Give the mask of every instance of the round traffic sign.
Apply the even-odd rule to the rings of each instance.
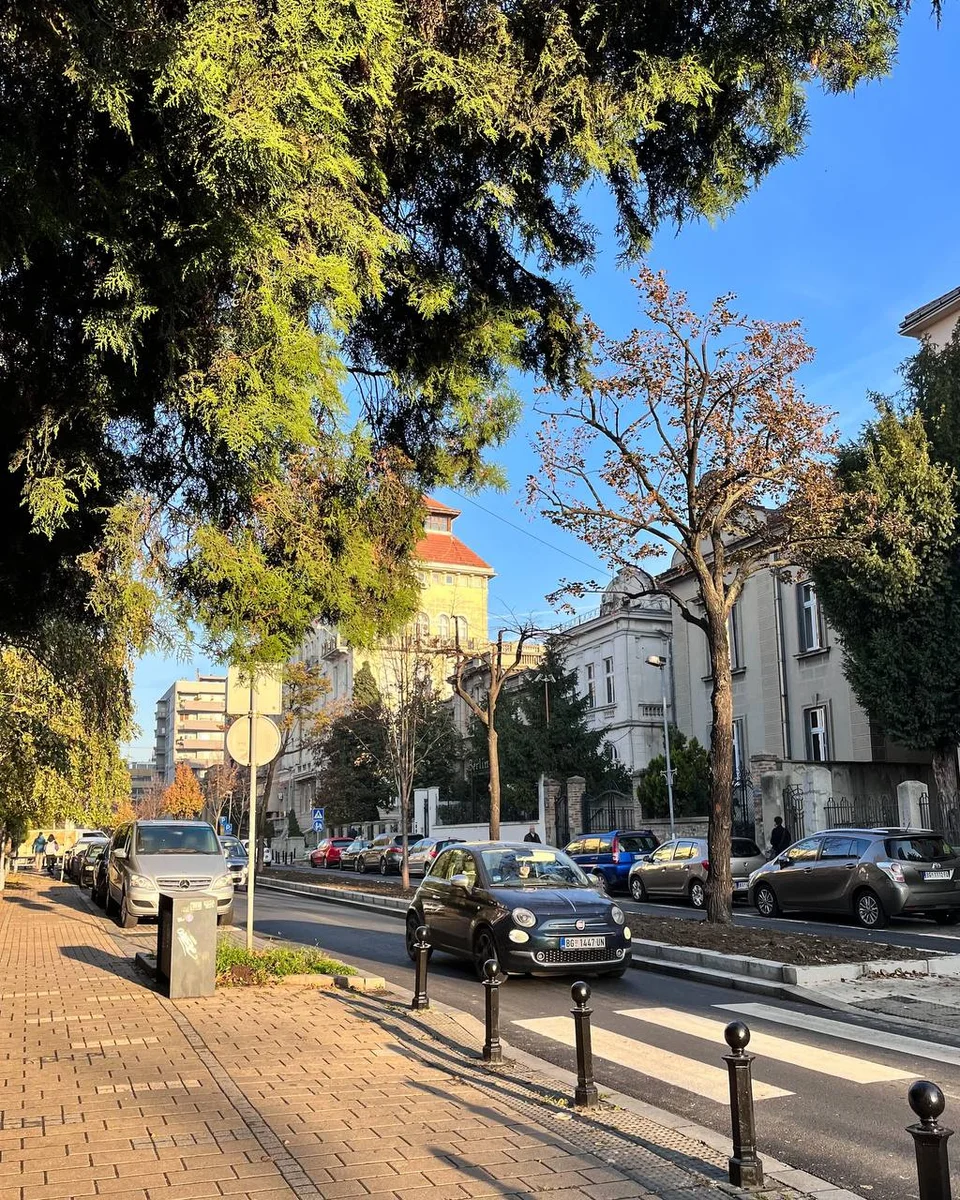
[[[254,765],[259,766],[267,764],[277,756],[281,747],[281,737],[279,729],[271,719],[265,716],[257,715],[254,722]],[[229,727],[226,737],[226,747],[233,759],[242,766],[251,766],[250,746],[250,717],[239,717]]]

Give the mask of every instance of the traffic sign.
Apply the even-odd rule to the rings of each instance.
[[[325,823],[325,809],[322,807],[317,807],[312,810],[313,826],[314,832],[321,832]]]
[[[223,823],[223,831],[224,835],[231,835],[233,832],[233,826],[231,822],[227,821]]]
[[[259,766],[266,765],[277,756],[281,748],[281,734],[275,723],[266,716],[257,715],[254,724],[254,765]],[[250,718],[238,717],[228,729],[226,740],[227,749],[234,760],[241,765],[247,766],[251,764],[250,745]]]

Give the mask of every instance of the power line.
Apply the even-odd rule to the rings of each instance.
[[[500,521],[516,531],[536,541],[547,548],[570,559],[578,564],[586,567],[593,572],[597,571],[596,564],[589,564],[561,548],[556,546],[537,535],[484,506],[475,500],[451,488],[450,490],[461,499],[474,506],[495,519]],[[609,571],[601,571],[602,576],[613,578]]]

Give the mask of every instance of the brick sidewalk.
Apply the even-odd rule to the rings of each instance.
[[[541,1088],[483,1072],[456,1047],[409,1021],[401,1010],[370,997],[335,995],[308,988],[222,989],[212,999],[171,1002],[148,989],[106,920],[89,912],[72,886],[20,874],[0,905],[0,1200],[66,1200],[104,1195],[119,1200],[205,1200],[210,1197],[321,1200],[371,1196],[378,1200],[466,1200],[471,1197],[535,1197],[550,1200],[704,1200],[733,1192],[722,1180],[722,1156],[682,1137],[662,1146],[591,1118],[566,1112]],[[766,1197],[797,1195],[773,1189]]]

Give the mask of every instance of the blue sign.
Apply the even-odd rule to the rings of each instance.
[[[313,828],[315,832],[321,832],[325,823],[325,809],[322,807],[316,808],[312,808]]]
[[[233,833],[233,827],[231,822],[225,821],[223,824],[223,831],[224,835],[229,835]]]

